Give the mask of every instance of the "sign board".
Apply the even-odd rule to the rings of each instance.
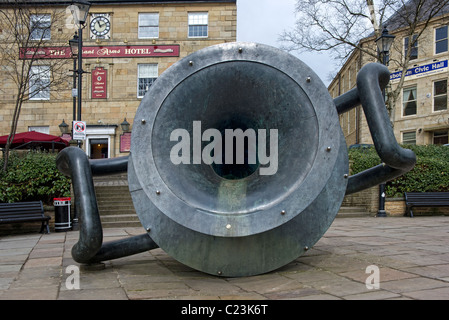
[[[124,132],[120,137],[120,151],[121,153],[130,152],[131,144],[131,133],[129,132]]]
[[[61,138],[66,141],[68,142],[72,140],[72,137],[70,133],[66,133],[62,135]]]
[[[73,140],[86,140],[86,122],[82,121],[73,121]]]
[[[424,76],[428,76],[428,75],[440,73],[448,71],[448,60],[444,60],[421,66],[417,66],[413,68],[407,70],[405,75],[406,79],[404,80],[409,80],[418,78]],[[400,70],[399,72],[391,73],[390,76],[390,81],[392,82],[400,80],[402,73]]]
[[[152,57],[179,57],[180,53],[180,45],[133,45],[131,46],[83,46],[82,53],[82,58],[129,58]],[[44,47],[38,48],[28,47],[21,47],[19,50],[19,59],[67,59],[72,57],[71,48],[66,46],[62,46],[60,47]]]
[[[106,99],[107,97],[107,70],[106,70],[101,67],[98,67],[93,70],[91,74],[92,76],[92,88],[91,86],[92,94],[92,99]]]

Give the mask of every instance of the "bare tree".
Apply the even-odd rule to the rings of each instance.
[[[57,9],[46,6],[33,5],[30,1],[18,0],[2,0],[0,4],[0,43],[1,89],[3,94],[13,101],[14,105],[10,131],[5,148],[3,170],[7,171],[10,147],[15,135],[23,102],[32,99],[49,99],[51,94],[50,87],[57,87],[67,82],[67,59],[49,59],[56,49],[49,48],[50,40],[52,48],[57,48],[62,45],[67,45],[68,36],[62,32],[66,16],[66,9]],[[12,89],[10,84],[14,84]]]
[[[394,112],[394,107],[402,89],[405,74],[409,67],[412,51],[432,19],[439,15],[449,13],[449,0],[380,0],[376,1],[372,0],[298,0],[296,7],[297,20],[294,29],[290,31],[284,31],[280,37],[281,41],[285,43],[284,49],[300,51],[325,51],[330,52],[336,62],[337,66],[341,67],[354,51],[358,50],[362,55],[366,55],[375,61],[379,59],[378,53],[373,41],[381,35],[383,25],[388,27],[389,31],[399,30],[405,30],[410,39],[407,50],[403,50],[402,43],[397,42],[393,49],[397,52],[394,56],[400,58],[391,61],[398,69],[402,70],[402,77],[395,89],[388,92],[388,108],[393,118]]]
[[[358,49],[371,56],[375,57],[376,53],[372,48],[360,46],[360,40],[368,36],[374,32],[380,35],[378,26],[382,23],[381,19],[385,16],[386,6],[375,10],[373,0],[298,0],[296,6],[296,13],[297,17],[294,29],[290,31],[284,31],[280,39],[286,43],[285,48],[289,50],[308,51],[327,51],[331,53],[334,58],[341,66],[350,55],[354,49]]]

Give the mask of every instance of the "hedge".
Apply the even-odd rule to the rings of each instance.
[[[7,173],[0,171],[0,202],[11,202],[41,200],[46,204],[52,204],[53,198],[70,196],[71,181],[57,170],[55,160],[56,154],[37,152],[28,152],[24,156],[11,152]],[[398,197],[403,196],[404,192],[449,192],[449,147],[433,145],[423,146],[403,145],[403,147],[413,150],[417,156],[417,162],[414,169],[402,176],[386,183],[386,197]],[[349,149],[349,158],[351,162],[351,173],[355,174],[382,163],[374,148],[367,148],[355,149]],[[0,159],[0,168],[3,168],[3,159]]]
[[[20,155],[14,152],[11,152],[8,164],[8,171],[0,171],[0,202],[14,202],[42,200],[44,204],[52,204],[55,197],[66,197],[70,196],[71,181],[57,170],[55,160],[56,154],[41,152],[29,152]],[[0,159],[1,168],[3,168],[3,159]]]
[[[417,157],[417,162],[414,169],[400,177],[386,183],[386,193],[387,197],[399,197],[403,196],[404,192],[449,192],[449,147],[445,146],[431,145],[424,146],[410,145],[403,145],[402,147],[413,150]],[[352,163],[351,167],[352,175],[381,163],[380,159],[377,154],[373,147],[365,149],[349,149],[349,157]]]

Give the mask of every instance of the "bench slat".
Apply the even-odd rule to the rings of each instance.
[[[412,208],[415,207],[438,207],[449,206],[449,192],[424,192],[420,193],[413,192],[409,193],[404,193],[405,197],[406,209],[410,216],[413,217],[413,213]]]
[[[25,222],[42,221],[41,232],[43,232],[45,227],[48,234],[49,232],[49,228],[48,221],[52,218],[45,215],[44,212],[42,201],[32,201],[30,202],[4,203],[0,203],[0,224],[16,223]]]
[[[5,219],[1,218],[0,220],[0,224],[6,224],[13,223],[18,222],[16,223],[23,222],[42,221],[50,220],[50,217],[40,217],[34,216],[36,217],[30,217],[12,218]]]
[[[0,219],[4,219],[25,218],[46,217],[46,216],[40,213],[29,213],[19,214],[15,213],[13,214],[8,214],[0,215]]]

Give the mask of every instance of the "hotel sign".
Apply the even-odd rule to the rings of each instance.
[[[435,62],[433,63],[408,69],[405,75],[406,79],[404,80],[409,80],[418,78],[424,76],[428,76],[428,75],[440,73],[448,71],[448,59],[443,61]],[[392,82],[400,80],[402,73],[400,70],[399,72],[391,73],[390,76],[390,81]]]
[[[107,70],[106,70],[101,67],[98,67],[93,70],[91,74],[92,76],[92,99],[106,99],[107,97]]]
[[[84,46],[82,52],[82,58],[128,58],[151,57],[179,57],[180,49],[179,45],[138,45],[134,46]],[[72,57],[70,47],[44,47],[40,48],[19,48],[19,59],[66,59]]]
[[[156,46],[152,45],[150,46],[115,46],[93,47],[83,47],[83,58],[105,58],[109,57],[113,58],[142,57],[179,57],[179,45],[166,45]]]

